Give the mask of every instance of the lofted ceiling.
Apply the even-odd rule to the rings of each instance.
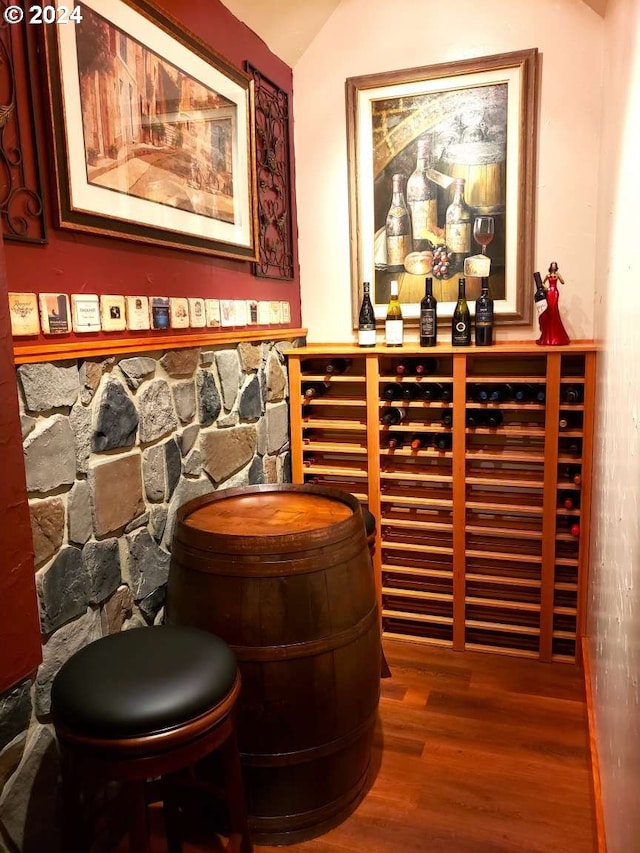
[[[271,51],[289,65],[293,67],[342,0],[222,0],[223,4],[265,42]],[[606,12],[607,0],[581,0],[603,18]]]

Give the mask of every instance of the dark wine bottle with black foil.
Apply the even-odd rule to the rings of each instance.
[[[325,373],[329,375],[343,374],[347,370],[350,364],[350,360],[343,358],[334,358],[325,364]]]
[[[402,385],[399,383],[389,383],[384,386],[382,393],[382,398],[389,400],[397,400],[402,399],[403,395]]]
[[[482,278],[481,289],[481,293],[476,301],[475,314],[475,346],[489,346],[493,345],[494,310],[494,302],[489,293],[489,282],[488,278]]]
[[[465,294],[466,281],[464,277],[460,277],[458,281],[458,287],[459,291],[458,300],[453,314],[452,323],[452,346],[469,346],[471,343],[471,317]]]
[[[361,347],[372,347],[376,345],[376,325],[374,309],[370,296],[370,282],[363,282],[363,296],[359,312],[358,327],[358,345]]]
[[[400,424],[404,419],[406,415],[406,411],[404,408],[394,407],[384,412],[381,417],[381,422],[385,425],[390,426]]]
[[[570,384],[562,387],[561,396],[562,401],[568,403],[582,403],[584,396],[584,390],[582,386],[575,384]]]
[[[450,450],[452,447],[452,435],[449,433],[439,433],[434,436],[434,447],[440,450]]]
[[[453,410],[444,410],[441,415],[441,419],[443,426],[448,427],[452,427],[453,423]]]
[[[420,337],[419,342],[421,347],[431,347],[436,346],[437,340],[437,300],[433,295],[432,278],[428,276],[425,280],[425,295],[421,301],[420,306]]]

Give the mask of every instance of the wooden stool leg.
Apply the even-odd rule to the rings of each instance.
[[[247,810],[243,783],[239,749],[236,732],[234,727],[230,735],[220,749],[224,771],[224,779],[227,795],[230,825],[230,833],[227,848],[228,853],[250,853],[253,849],[249,834]]]
[[[129,790],[130,801],[129,805],[130,811],[130,826],[129,831],[130,853],[149,853],[148,826],[148,817],[146,795],[146,784],[143,779],[142,781],[134,781],[130,783]]]
[[[75,768],[73,758],[62,748],[61,753],[61,783],[62,841],[62,847],[65,853],[85,853],[89,849],[86,826],[85,811],[85,804],[83,800],[81,779]]]
[[[182,824],[180,812],[180,806],[176,789],[179,783],[178,780],[185,774],[179,773],[163,779],[163,812],[168,853],[182,853]]]

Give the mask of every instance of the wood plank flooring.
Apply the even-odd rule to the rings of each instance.
[[[287,847],[293,853],[406,853],[410,851],[461,853],[590,853],[596,850],[595,813],[592,795],[586,709],[582,673],[577,667],[477,653],[461,653],[406,643],[384,641],[392,677],[383,681],[373,766],[375,773],[366,795],[354,813],[338,827],[319,838]],[[200,853],[221,849],[215,842],[194,836],[185,846],[184,853]],[[154,834],[154,853],[164,852],[158,816]],[[256,846],[256,853],[270,853],[277,848]]]

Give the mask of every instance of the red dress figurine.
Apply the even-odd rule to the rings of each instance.
[[[564,345],[569,344],[570,340],[562,322],[558,306],[559,292],[557,285],[558,281],[564,285],[564,281],[558,270],[558,266],[555,261],[550,264],[547,275],[542,283],[548,283],[547,294],[547,309],[540,315],[539,320],[541,335],[537,342],[541,345]]]

